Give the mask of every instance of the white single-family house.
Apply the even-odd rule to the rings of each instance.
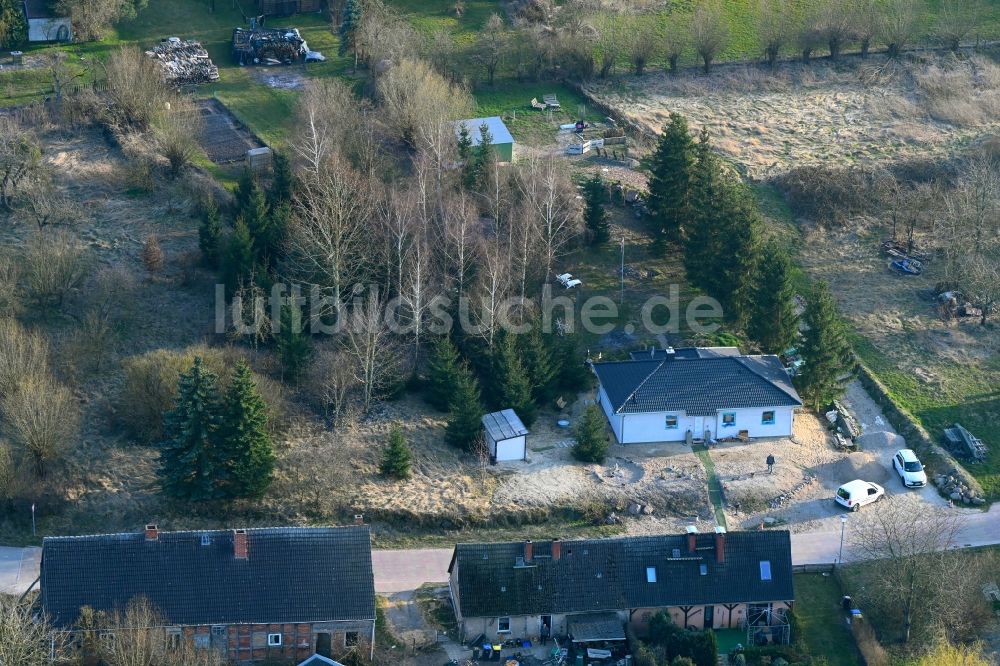
[[[789,437],[792,433],[795,409],[803,404],[778,357],[773,355],[742,355],[735,347],[695,348],[653,350],[633,353],[631,360],[594,363],[593,369],[599,380],[598,398],[619,443],[624,444],[675,441],[686,441],[689,432],[693,440],[733,437]]]
[[[23,4],[25,17],[28,23],[28,42],[67,42],[72,40],[72,22],[69,16],[53,10],[52,5],[45,0],[25,0]]]

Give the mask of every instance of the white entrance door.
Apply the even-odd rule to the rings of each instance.
[[[705,429],[704,426],[704,416],[694,416],[693,438],[697,440],[701,440],[704,436]]]

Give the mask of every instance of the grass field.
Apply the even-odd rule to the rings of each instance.
[[[794,576],[796,598],[795,603],[795,614],[799,621],[800,631],[800,638],[813,656],[826,657],[830,666],[858,666],[859,661],[853,637],[845,624],[840,607],[841,591],[833,576],[816,573],[802,573]]]

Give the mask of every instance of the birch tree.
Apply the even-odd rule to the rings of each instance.
[[[546,279],[551,276],[553,265],[580,232],[580,207],[575,197],[575,191],[565,172],[558,165],[553,156],[528,159],[524,164],[519,181],[525,204],[537,218],[538,239],[541,244]]]
[[[294,212],[289,238],[289,258],[294,271],[307,282],[320,288],[323,293],[332,297],[335,309],[344,303],[344,292],[365,276],[365,265],[361,260],[369,240],[366,231],[366,223],[372,207],[369,184],[337,155],[333,153],[325,162],[319,173],[305,173],[294,201]]]
[[[352,308],[348,324],[344,329],[342,340],[345,349],[352,358],[355,378],[361,388],[363,409],[367,413],[376,401],[382,399],[399,379],[400,367],[398,350],[393,336],[386,325],[385,318],[385,302],[376,289],[372,290],[363,303]]]

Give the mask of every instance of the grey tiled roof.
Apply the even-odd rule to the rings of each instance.
[[[633,413],[684,410],[687,414],[708,415],[722,409],[798,406],[802,403],[779,359],[772,355],[759,356],[726,356],[686,357],[657,360],[636,360],[595,363],[593,367],[616,413]]]
[[[538,554],[551,552],[546,544],[534,544],[534,556],[529,566],[518,566],[517,558],[524,555],[524,542],[456,545],[452,567],[458,566],[459,607],[463,617],[489,617],[605,611],[668,606],[794,600],[789,532],[788,531],[731,532],[725,536],[725,563],[716,563],[714,534],[698,535],[695,554],[688,553],[686,534],[562,542],[559,560]],[[770,561],[771,581],[761,581],[760,561]],[[647,567],[656,567],[656,582],[647,582]],[[673,558],[673,549],[679,549],[680,558]],[[706,574],[699,573],[703,564]]]
[[[248,558],[235,558],[233,530],[159,532],[157,540],[146,540],[143,533],[44,538],[41,570],[41,604],[57,626],[74,624],[83,605],[105,611],[125,607],[134,596],[146,596],[173,625],[300,622],[373,619],[375,615],[370,536],[368,526],[319,528],[268,528],[247,530]]]

